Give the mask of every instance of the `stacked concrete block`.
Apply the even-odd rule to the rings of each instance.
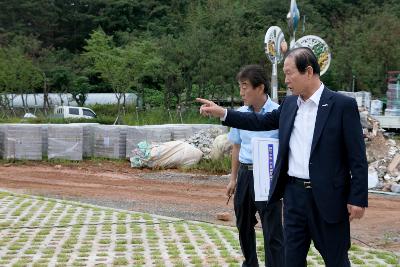
[[[1,130],[3,139],[2,158],[7,159],[32,160],[42,160],[42,129],[41,125],[27,124],[5,124],[7,125],[2,125]]]
[[[56,159],[78,160],[82,160],[83,150],[83,130],[82,126],[76,125],[55,124],[48,126],[48,158],[51,159],[58,158]]]
[[[355,96],[357,103],[358,107],[362,107],[368,109],[366,110],[370,111],[371,99],[371,94],[370,92],[362,91],[358,91],[360,92],[355,92]]]
[[[155,142],[159,143],[171,141],[172,139],[172,127],[165,125],[146,125],[144,126],[134,126],[128,127],[127,138],[126,157],[128,158],[132,156],[132,150],[137,148],[137,144],[143,141],[149,142],[150,143]]]
[[[171,140],[183,140],[188,138],[194,134],[196,132],[195,131],[194,127],[190,124],[166,124],[165,127],[168,128],[171,133]]]
[[[198,132],[202,130],[211,129],[215,129],[221,132],[221,134],[226,133],[228,132],[228,128],[225,126],[214,124],[164,124],[166,125],[162,125],[171,131],[171,140],[182,140],[190,138],[192,136]]]
[[[94,127],[94,156],[97,157],[110,158],[117,159],[126,157],[126,148],[127,126],[111,125],[98,125]]]
[[[388,88],[386,93],[387,99],[387,106],[385,111],[385,115],[388,116],[400,116],[400,81],[397,81],[397,83],[388,83],[387,88]]]
[[[95,127],[99,125],[98,123],[73,123],[69,125],[78,125],[82,126],[83,130],[83,156],[84,158],[88,158],[93,157],[94,153],[94,131]]]
[[[48,128],[49,124],[41,124],[42,138],[42,154],[43,158],[46,158],[48,155]]]
[[[371,109],[370,114],[373,115],[378,115],[378,116],[382,115],[383,102],[381,100],[375,99],[377,100],[371,100]]]
[[[0,124],[0,158],[3,158],[4,153],[5,139],[5,128],[6,128],[4,124]]]

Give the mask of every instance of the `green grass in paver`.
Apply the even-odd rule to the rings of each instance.
[[[70,224],[71,220],[72,220],[72,216],[70,215],[66,215],[63,217],[62,218],[59,223],[59,225],[66,225]]]
[[[318,254],[315,258],[318,264],[323,265],[324,265],[324,261],[322,257],[319,255]]]
[[[0,228],[9,228],[12,224],[12,222],[10,221],[1,221],[0,224]]]
[[[70,257],[70,255],[62,253],[58,254],[57,258],[57,262],[63,263],[68,262],[68,261]]]
[[[31,261],[27,259],[21,259],[19,260],[11,266],[14,267],[24,267],[28,265]]]
[[[127,232],[126,226],[124,225],[117,225],[117,229],[116,233],[120,235],[125,235]]]
[[[124,245],[128,244],[128,240],[127,242],[126,239],[119,239],[114,242],[118,245]]]
[[[391,264],[397,264],[397,266],[400,266],[400,262],[398,258],[399,257],[396,257],[392,255],[388,256],[386,256],[384,260],[386,263]]]
[[[179,254],[179,250],[176,244],[172,242],[169,242],[165,245],[167,245],[167,251],[169,256],[172,261],[176,263],[180,261]]]
[[[163,267],[165,266],[165,262],[164,261],[160,259],[155,259],[157,260],[153,260],[153,266],[158,267]]]
[[[78,254],[78,258],[81,258],[82,261],[86,261],[89,255],[90,254],[85,252],[81,252],[79,253]]]
[[[364,265],[365,263],[364,261],[358,258],[353,255],[354,256],[350,256],[350,260],[353,264]]]
[[[126,258],[120,257],[115,259],[113,264],[117,266],[124,266],[128,265],[128,260]]]
[[[89,235],[93,236],[97,234],[97,230],[95,226],[90,226],[87,232],[87,235]]]
[[[112,228],[113,227],[109,224],[106,224],[102,226],[102,230],[103,234],[105,232],[111,232]]]
[[[42,260],[39,260],[34,263],[33,263],[32,267],[45,267],[49,265],[49,261],[41,259]]]
[[[151,215],[149,214],[141,214],[143,220],[147,221],[152,222],[153,219]]]
[[[119,252],[125,252],[127,250],[125,245],[117,245],[114,250],[114,251]]]
[[[122,212],[120,213],[118,213],[117,216],[117,220],[120,221],[125,221],[127,217],[127,214]]]
[[[140,265],[146,264],[145,263],[145,258],[143,254],[139,253],[135,253],[133,256],[134,264],[135,266]]]
[[[182,238],[181,236],[180,242],[184,244],[190,243],[190,241],[189,237],[185,236],[183,236]]]
[[[131,219],[135,221],[136,220],[140,220],[141,219],[141,215],[138,213],[134,213],[130,215]]]
[[[133,245],[138,244],[142,244],[143,242],[141,238],[133,238],[131,241],[131,242]]]
[[[26,233],[22,233],[24,234],[21,234],[17,240],[17,242],[24,243],[28,241],[29,239],[28,235]]]
[[[176,262],[172,265],[175,267],[185,267],[186,266],[184,262],[181,260],[180,260]]]
[[[101,257],[105,257],[109,255],[107,252],[99,252],[101,253],[97,253],[96,256]]]
[[[145,249],[141,246],[137,246],[133,248],[133,251],[139,253],[144,252]]]
[[[201,224],[202,228],[203,228],[219,251],[221,256],[227,263],[233,259],[233,258],[230,253],[226,248],[224,244],[220,238],[217,233],[219,227],[213,227],[210,225],[205,224]]]
[[[186,230],[183,224],[181,223],[177,223],[179,224],[174,224],[175,231],[179,237],[180,239],[180,243],[182,243],[184,250],[184,251],[186,254],[191,256],[191,258],[197,256],[194,245],[192,244],[190,239],[187,235]]]
[[[312,261],[309,259],[307,259],[307,267],[310,266],[315,266],[313,261]]]
[[[73,246],[75,246],[77,242],[77,238],[75,237],[71,237],[65,241],[62,245],[62,248],[65,249],[71,249],[75,247]]]
[[[86,266],[86,262],[83,260],[77,260],[73,262],[72,265],[74,267],[84,267]]]
[[[139,225],[138,225],[135,224],[131,226],[131,230],[133,234],[141,234],[143,230],[142,229]]]
[[[20,250],[23,246],[24,245],[18,244],[13,244],[7,248],[10,250],[15,251],[16,251]]]
[[[151,257],[154,262],[158,262],[157,261],[162,259],[161,253],[158,249],[154,248],[153,247],[150,251],[150,253]]]
[[[99,242],[99,244],[106,245],[111,244],[111,239],[100,239]]]
[[[383,260],[385,263],[390,264],[399,264],[399,258],[394,255],[390,253],[386,252],[385,252],[378,251],[374,253],[378,258]]]
[[[157,237],[156,230],[155,232],[154,228],[150,228],[150,226],[149,226],[146,231],[146,234],[147,238],[152,239]]]
[[[70,255],[76,252],[78,257],[71,265],[76,266],[86,266],[93,246],[93,242],[100,234],[96,255],[96,265],[105,264],[105,260],[111,260],[114,265],[126,265],[126,253],[131,245],[132,251],[129,256],[136,267],[146,264],[144,254],[145,249],[143,244],[148,244],[150,253],[150,259],[154,266],[163,266],[164,262],[158,244],[161,238],[167,249],[168,256],[172,264],[176,266],[186,266],[181,254],[194,266],[218,266],[223,265],[238,266],[241,259],[235,257],[241,254],[236,229],[231,227],[216,226],[204,223],[193,223],[182,221],[171,223],[163,219],[153,219],[152,215],[146,214],[123,212],[81,204],[76,204],[69,202],[59,202],[43,198],[39,201],[28,196],[23,196],[0,193],[0,205],[7,208],[0,215],[0,228],[9,228],[5,234],[0,237],[0,246],[4,248],[0,261],[0,266],[7,265],[19,255],[16,265],[26,265],[26,260],[34,266],[47,266],[54,255],[57,247],[61,245],[61,250],[56,259],[56,266],[71,266]],[[353,264],[360,266],[398,266],[398,257],[391,253],[371,250],[353,246],[350,251],[350,257]],[[310,265],[314,264],[323,265],[323,261],[319,254],[313,248],[308,254]],[[257,250],[261,262],[263,259],[262,232],[257,230]],[[16,226],[47,226],[51,227],[57,224],[65,226],[61,228],[43,228],[39,230],[17,229]],[[117,235],[114,245],[111,237],[113,226],[116,231]],[[6,219],[10,209],[15,209],[12,220]],[[28,249],[20,253],[22,249],[29,240],[33,240]],[[108,250],[111,245],[115,246],[115,254],[110,256]],[[82,227],[88,227],[83,237],[79,237]],[[182,245],[183,251],[179,251],[178,246],[173,243],[178,241]],[[80,225],[78,223],[101,224],[100,230],[96,225]],[[33,263],[32,257],[38,253],[40,257]],[[42,244],[51,233],[50,243]],[[178,236],[178,240],[172,235],[171,228]],[[127,227],[129,227],[130,236],[126,237]],[[153,226],[154,221],[160,223],[158,227]],[[201,250],[201,255],[197,254],[196,247]],[[146,226],[136,223],[146,221]],[[59,242],[66,237],[67,241]],[[28,218],[35,219],[28,222]],[[144,230],[144,240],[142,235]]]
[[[36,252],[36,250],[31,248],[32,249],[28,249],[24,251],[24,254],[29,255],[35,254]]]
[[[53,255],[55,253],[55,249],[53,248],[44,248],[46,249],[42,250],[42,253],[45,255]]]
[[[32,214],[27,214],[26,216],[19,219],[19,222],[20,220],[21,224],[25,224],[28,220],[29,222],[29,220],[32,216]]]
[[[364,254],[362,258],[366,260],[369,260],[375,258],[370,254],[366,254],[365,256]]]
[[[201,262],[203,262],[201,258],[197,256],[192,256],[190,260],[190,263],[195,264],[193,265],[200,266],[198,265],[203,263]]]
[[[91,251],[91,246],[89,245],[84,245],[80,247],[78,251],[81,253],[85,254]]]
[[[19,251],[15,250],[13,251],[8,251],[6,255],[7,256],[11,256],[11,258],[15,258],[15,255],[19,253]]]

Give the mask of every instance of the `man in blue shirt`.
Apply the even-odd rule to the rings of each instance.
[[[227,138],[233,143],[231,175],[230,180],[226,192],[228,196],[235,194],[234,199],[234,207],[241,248],[245,259],[242,266],[259,266],[256,251],[256,240],[254,227],[257,223],[256,212],[258,212],[261,219],[264,239],[264,246],[266,265],[274,267],[283,266],[284,256],[282,221],[282,205],[281,201],[272,204],[267,207],[267,201],[255,201],[251,139],[254,137],[263,137],[278,138],[278,130],[256,132],[232,128]],[[262,67],[258,65],[249,65],[242,68],[237,77],[240,89],[240,94],[245,105],[237,110],[243,112],[255,112],[264,114],[280,107],[270,99],[267,94],[269,84]]]

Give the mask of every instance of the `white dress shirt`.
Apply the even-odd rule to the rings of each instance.
[[[309,164],[311,148],[319,102],[325,85],[321,84],[319,88],[310,98],[305,101],[299,95],[297,100],[298,110],[295,119],[294,124],[289,143],[289,164],[288,175],[291,176],[304,179],[310,179],[309,174]]]

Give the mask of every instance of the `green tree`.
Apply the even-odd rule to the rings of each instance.
[[[369,91],[376,95],[381,95],[387,90],[386,81],[386,73],[390,70],[395,70],[400,68],[400,44],[398,41],[400,37],[400,22],[397,16],[389,14],[385,9],[380,12],[375,14],[365,14],[346,21],[335,29],[335,38],[333,44],[333,52],[332,71],[335,76],[337,88],[344,89],[350,88],[353,75],[357,78],[357,89]]]
[[[99,72],[102,78],[109,83],[117,99],[118,111],[121,112],[121,103],[124,99],[125,94],[133,85],[135,81],[133,73],[133,69],[130,64],[129,53],[124,49],[114,46],[111,36],[107,36],[101,28],[92,33],[87,41],[87,45],[85,47],[86,52],[83,54],[89,61],[95,71]]]
[[[21,95],[22,100],[24,108],[27,109],[28,108],[24,96],[29,93],[33,93],[37,87],[41,84],[42,77],[40,74],[40,70],[33,64],[32,60],[23,53],[20,48],[16,47],[10,48],[0,48],[0,84],[1,92],[7,94],[12,94]],[[6,104],[10,105],[9,104],[6,100]]]
[[[51,79],[51,84],[52,88],[55,88],[55,92],[57,92],[60,98],[61,105],[64,105],[64,101],[62,97],[62,95],[67,93],[71,90],[73,82],[73,75],[70,69],[60,66],[53,70],[51,73],[52,78]]]
[[[87,77],[85,76],[75,76],[72,83],[72,87],[69,91],[70,94],[71,92],[72,97],[79,106],[84,106],[85,103],[87,99],[87,95],[91,90],[91,86]]]

